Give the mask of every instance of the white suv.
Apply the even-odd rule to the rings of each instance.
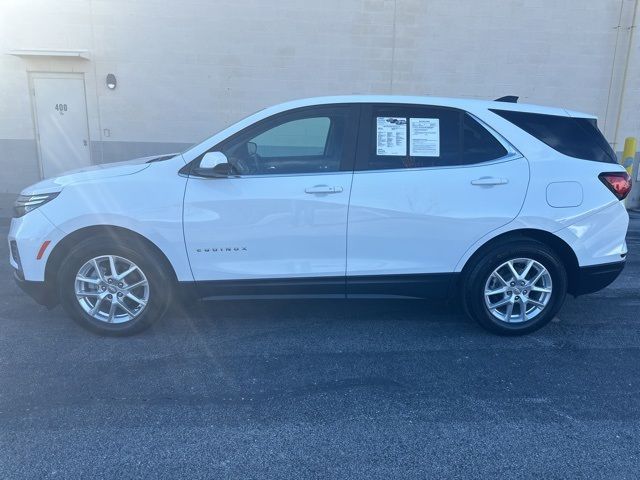
[[[135,333],[163,315],[173,300],[184,296],[208,299],[297,298],[353,298],[357,297],[458,299],[480,324],[499,334],[523,334],[549,323],[560,307],[567,292],[577,295],[602,289],[616,278],[625,264],[628,216],[622,202],[632,182],[598,129],[594,116],[566,110],[514,103],[512,98],[489,101],[397,96],[345,96],[298,100],[262,110],[180,154],[85,169],[41,182],[24,190],[17,201],[9,235],[11,263],[18,283],[41,304],[52,306],[59,302],[77,322],[101,334]]]

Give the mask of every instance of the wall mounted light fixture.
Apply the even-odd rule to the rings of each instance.
[[[117,85],[117,81],[115,75],[111,73],[109,73],[106,78],[106,84],[108,89],[113,90],[115,89]]]

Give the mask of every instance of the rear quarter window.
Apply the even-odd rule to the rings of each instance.
[[[618,163],[615,153],[599,130],[594,119],[552,115],[491,109],[492,112],[504,118],[560,153],[576,158],[608,163]]]

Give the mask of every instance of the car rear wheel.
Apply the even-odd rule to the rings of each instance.
[[[165,313],[170,303],[171,295],[170,281],[159,266],[161,263],[151,256],[110,240],[96,239],[88,239],[75,246],[63,263],[58,276],[58,287],[61,303],[70,316],[84,327],[102,335],[129,335],[145,329]]]
[[[553,250],[544,244],[533,240],[518,240],[498,245],[480,257],[470,270],[464,281],[465,301],[469,314],[484,327],[498,334],[511,335],[525,334],[536,330],[547,324],[556,314],[565,299],[567,287],[567,274],[561,260]]]

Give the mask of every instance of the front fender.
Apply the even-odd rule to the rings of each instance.
[[[105,226],[119,227],[133,232],[148,240],[162,251],[172,266],[179,281],[189,281],[193,280],[185,249],[182,222],[183,201],[186,178],[178,175],[176,166],[170,161],[154,164],[145,170],[129,176],[104,179],[66,186],[55,200],[41,207],[41,213],[66,236],[88,227]]]

